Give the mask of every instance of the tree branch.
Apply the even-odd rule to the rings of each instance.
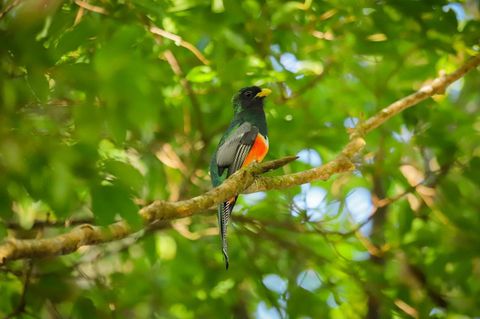
[[[153,223],[190,216],[193,214],[198,213],[241,193],[249,193],[274,189],[282,189],[318,180],[325,180],[334,174],[349,171],[355,167],[350,160],[365,146],[364,135],[382,124],[395,115],[437,93],[444,92],[448,86],[465,75],[466,73],[480,65],[480,54],[467,62],[453,73],[440,76],[414,93],[391,104],[356,127],[350,136],[351,140],[335,159],[319,167],[296,173],[273,177],[257,176],[269,170],[281,167],[296,159],[296,157],[290,157],[258,164],[253,164],[236,172],[221,185],[199,196],[187,200],[176,202],[156,201],[140,210],[140,214],[147,226]],[[50,238],[30,240],[22,240],[10,238],[0,245],[0,265],[13,260],[34,257],[44,257],[71,253],[84,245],[93,245],[123,238],[141,229],[134,229],[124,221],[122,221],[103,227],[84,225],[64,234]]]
[[[210,61],[192,44],[182,39],[182,37],[167,31],[158,27],[154,25],[150,25],[149,31],[153,34],[157,35],[175,42],[175,44],[183,47],[190,51],[196,56],[198,60],[202,62],[203,64],[208,65],[210,64]]]
[[[106,10],[104,8],[90,4],[88,2],[80,0],[75,0],[75,3],[80,7],[89,11],[105,15],[108,14]]]
[[[174,73],[180,78],[180,82],[182,86],[186,92],[190,100],[192,107],[195,119],[195,123],[198,129],[202,135],[202,137],[206,134],[203,126],[203,122],[201,116],[201,108],[196,95],[189,81],[187,80],[177,59],[171,50],[166,50],[163,55],[171,67]]]
[[[69,227],[76,226],[84,224],[93,223],[94,219],[93,217],[71,218],[63,220],[52,220],[48,214],[47,218],[43,220],[38,219],[34,220],[31,229],[39,229],[47,227],[57,228],[64,227],[64,228]],[[20,230],[24,229],[19,222],[15,221],[9,221],[4,223],[9,230]]]
[[[0,21],[4,17],[13,9],[20,4],[21,1],[19,0],[13,0],[12,2],[5,6],[5,7],[0,13]]]
[[[27,292],[30,284],[30,280],[32,273],[33,269],[33,265],[31,261],[27,261],[26,269],[24,271],[24,280],[22,292],[17,307],[7,316],[4,318],[6,319],[19,317],[22,313],[25,313]]]

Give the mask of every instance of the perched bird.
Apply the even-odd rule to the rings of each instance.
[[[267,125],[264,110],[264,98],[270,94],[271,90],[266,88],[262,89],[256,86],[242,88],[242,89],[234,95],[233,100],[234,116],[228,128],[222,137],[212,158],[210,166],[210,171],[213,187],[218,186],[236,171],[254,161],[261,162],[266,155],[269,149],[267,133]],[[238,196],[236,196],[219,205],[218,210],[218,218],[222,247],[222,251],[224,256],[226,269],[228,269],[229,263],[227,248],[227,225],[232,211]]]

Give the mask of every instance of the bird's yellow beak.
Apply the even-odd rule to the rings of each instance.
[[[255,96],[256,98],[261,97],[265,97],[271,94],[272,92],[272,90],[267,88],[264,88]]]

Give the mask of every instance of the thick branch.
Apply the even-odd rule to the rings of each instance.
[[[480,63],[480,55],[470,60],[452,74],[443,75],[435,79],[429,84],[424,86],[418,91],[391,104],[359,125],[351,135],[351,140],[335,159],[319,167],[296,173],[273,177],[256,176],[269,170],[284,166],[296,158],[288,157],[283,159],[252,165],[235,173],[220,186],[209,191],[204,194],[187,200],[176,202],[157,201],[141,209],[140,213],[147,226],[155,222],[181,218],[198,213],[240,193],[248,193],[273,189],[282,189],[317,180],[325,180],[336,173],[344,172],[354,169],[350,159],[364,147],[363,135],[378,127],[397,114],[437,93],[442,92],[451,84],[462,77],[469,71],[477,67]],[[123,238],[141,229],[134,229],[123,221],[104,227],[96,227],[87,225],[81,226],[67,233],[52,238],[29,240],[8,239],[5,243],[0,245],[0,264],[4,264],[9,261],[18,259],[36,257],[44,257],[70,253],[76,250],[81,246],[102,243]]]
[[[384,123],[389,119],[408,108],[438,93],[443,93],[447,87],[457,80],[463,77],[466,73],[480,65],[480,55],[478,55],[468,61],[453,73],[440,76],[429,83],[416,92],[405,97],[389,105],[362,123],[353,131],[350,142],[344,148],[339,156],[334,160],[320,167],[296,173],[273,177],[259,177],[254,181],[253,185],[246,190],[248,193],[273,189],[282,189],[306,183],[315,180],[326,180],[334,173],[350,170],[347,167],[352,164],[348,161],[364,147],[365,142],[362,138],[363,135],[373,130]]]
[[[436,94],[440,94],[445,92],[446,88],[454,82],[463,77],[466,73],[480,65],[480,54],[471,59],[451,74],[445,74],[437,78],[425,85],[418,91],[391,104],[361,124],[359,128],[361,130],[365,133],[369,132],[382,124],[393,116],[414,105]]]

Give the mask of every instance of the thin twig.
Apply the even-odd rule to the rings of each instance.
[[[402,300],[400,299],[396,299],[394,302],[395,305],[406,314],[413,318],[419,318],[417,310]]]
[[[194,112],[195,124],[203,137],[205,135],[205,131],[203,125],[203,121],[201,115],[201,111],[200,104],[194,91],[189,81],[186,79],[179,63],[175,56],[171,50],[167,50],[164,52],[164,56],[167,61],[176,75],[180,78],[180,82],[182,86],[186,92],[189,98]]]
[[[14,0],[4,8],[5,9],[0,12],[0,20],[14,8],[19,5],[21,1],[19,0]]]
[[[106,15],[108,14],[107,10],[101,7],[94,5],[88,3],[88,2],[80,0],[75,0],[75,3],[80,7],[89,11],[101,14]]]
[[[320,74],[316,75],[312,80],[294,92],[293,92],[291,96],[287,97],[286,96],[286,100],[290,100],[295,99],[299,97],[314,87],[325,78],[325,76],[331,68],[332,66],[332,61],[327,61],[323,70]]]
[[[83,7],[79,7],[77,13],[75,17],[74,24],[74,26],[78,25],[81,21],[83,17],[85,10]]]
[[[260,164],[254,163],[230,176],[223,184],[199,196],[186,200],[176,202],[156,201],[140,210],[140,214],[146,225],[156,222],[160,222],[189,216],[199,213],[240,193],[248,193],[273,189],[282,189],[318,180],[325,180],[334,174],[354,169],[351,159],[365,146],[363,135],[384,123],[391,117],[437,93],[444,91],[446,87],[460,78],[480,64],[480,54],[467,62],[454,73],[438,77],[430,84],[425,86],[417,92],[395,102],[371,117],[356,128],[351,135],[351,140],[335,159],[319,167],[296,173],[273,177],[257,176],[269,169],[280,167],[287,164],[281,160],[273,161]],[[10,238],[0,245],[0,266],[12,260],[35,257],[44,257],[70,253],[85,245],[92,245],[125,238],[141,228],[134,228],[125,221],[121,221],[104,227],[97,227],[86,225],[76,228],[65,234],[46,239],[22,240]]]
[[[192,52],[203,64],[208,65],[210,64],[210,61],[192,44],[182,39],[182,37],[167,31],[156,26],[152,25],[151,27],[150,25],[149,31],[154,34],[158,35],[164,38],[174,41],[176,45],[182,46]]]
[[[26,302],[26,297],[30,283],[30,279],[33,269],[33,264],[31,260],[27,261],[26,262],[27,266],[24,273],[24,281],[21,295],[17,307],[10,314],[5,317],[5,319],[14,318],[18,317],[21,314],[25,312]]]

